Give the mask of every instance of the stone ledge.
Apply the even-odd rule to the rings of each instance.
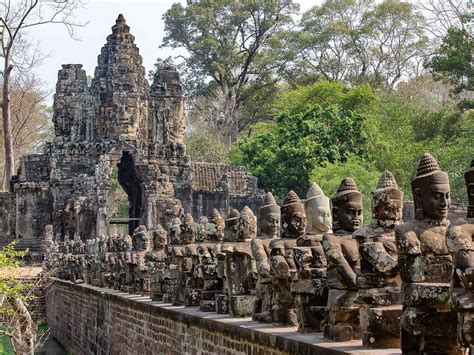
[[[98,297],[105,301],[111,301],[131,309],[148,312],[152,314],[171,319],[176,322],[180,322],[186,324],[188,328],[192,326],[240,339],[242,341],[270,347],[284,353],[309,354],[343,354],[347,353],[366,354],[401,354],[400,349],[373,350],[362,347],[362,341],[340,342],[331,342],[323,338],[322,333],[298,333],[295,327],[270,325],[253,321],[249,318],[233,318],[228,315],[202,312],[196,307],[175,306],[158,301],[151,301],[147,296],[132,295],[114,290],[95,287],[90,285],[77,285],[65,280],[55,279],[56,283],[74,290],[82,294]],[[48,308],[54,306],[49,304]]]

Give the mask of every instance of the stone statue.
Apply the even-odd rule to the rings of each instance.
[[[273,288],[271,280],[269,259],[270,257],[270,242],[274,239],[279,238],[280,232],[280,223],[281,215],[280,208],[277,204],[271,192],[267,192],[264,199],[263,204],[259,209],[258,214],[258,233],[256,238],[251,240],[251,247],[254,260],[255,259],[258,276],[256,287],[256,299],[253,312],[253,319],[258,321],[271,322],[271,318],[270,314],[272,303]]]
[[[329,319],[323,330],[326,338],[337,341],[348,341],[354,339],[360,339],[359,309],[355,304],[357,293],[357,280],[356,276],[360,271],[360,260],[357,242],[351,234],[361,227],[363,222],[362,196],[352,178],[346,176],[341,183],[335,195],[332,199],[334,223],[333,225],[334,233],[324,233],[323,244],[327,261],[328,303],[327,303]]]
[[[167,250],[168,257],[167,264],[167,274],[163,286],[163,301],[169,303],[175,303],[177,294],[178,282],[178,258],[182,256],[181,239],[181,228],[182,222],[180,218],[173,218],[171,227],[169,229],[169,244]]]
[[[150,275],[150,290],[152,301],[159,301],[163,300],[163,289],[162,289],[166,273],[166,261],[167,231],[159,224],[153,232],[153,250],[146,253],[145,257],[148,267]]]
[[[229,313],[229,305],[228,276],[225,271],[226,265],[226,254],[233,252],[233,244],[237,241],[239,230],[239,226],[240,212],[234,208],[230,208],[229,214],[225,220],[224,241],[221,249],[221,253],[218,255],[217,266],[217,270],[219,277],[222,277],[223,281],[223,286],[222,293],[219,293],[216,297],[216,313],[223,314]]]
[[[233,316],[238,316],[243,317],[252,315],[254,303],[256,299],[255,294],[256,270],[251,249],[251,241],[256,237],[257,219],[249,207],[245,206],[239,215],[236,230],[238,234],[232,233],[230,236],[234,241],[225,242],[222,246],[222,251],[225,255],[225,289],[228,293],[229,307],[229,313]]]
[[[291,293],[291,283],[297,276],[297,270],[294,258],[294,247],[296,247],[296,239],[305,234],[306,222],[306,217],[303,203],[294,191],[290,191],[285,198],[281,209],[282,225],[282,239],[274,239],[270,242],[271,258],[270,256],[271,275],[273,287],[273,297],[271,311],[271,318],[274,323],[294,325],[298,325],[296,310],[294,304],[294,299]]]
[[[359,290],[358,302],[362,305],[360,309],[360,317],[363,345],[374,348],[392,348],[399,347],[400,318],[402,310],[400,299],[400,291],[401,281],[398,272],[398,263],[395,236],[395,227],[402,223],[403,192],[399,190],[397,183],[391,172],[387,171],[382,174],[375,190],[372,194],[372,220],[370,225],[355,232],[353,236],[358,242],[361,265],[361,269],[357,276],[357,283]]]
[[[196,233],[194,220],[190,213],[186,213],[183,217],[181,224],[180,239],[180,244],[173,247],[173,255],[177,263],[177,285],[175,294],[173,300],[173,304],[180,305],[185,304],[186,300],[186,286],[189,280],[193,279],[193,258],[186,254],[186,245],[194,242]]]
[[[201,294],[200,310],[207,312],[216,312],[216,295],[223,290],[223,280],[219,277],[217,267],[217,258],[221,251],[221,246],[224,236],[225,222],[217,209],[213,209],[209,218],[207,225],[207,230],[206,241],[198,246],[198,251],[200,258],[199,267],[198,271],[203,280],[203,288]]]
[[[327,232],[332,232],[332,219],[330,201],[324,194],[320,187],[316,183],[312,183],[308,191],[305,202],[306,218],[307,216],[306,234],[301,236],[297,240],[297,247],[294,248],[295,259],[298,271],[298,278],[291,283],[291,290],[295,297],[295,303],[298,315],[299,331],[301,332],[322,331],[321,325],[327,317],[327,298],[328,294],[326,273],[327,263],[322,242],[323,234]]]
[[[150,233],[147,230],[143,225],[136,228],[132,237],[134,250],[132,254],[132,261],[130,265],[131,275],[131,287],[129,291],[131,293],[135,293],[149,295],[150,293],[150,287],[151,277],[148,271],[148,267],[145,258],[146,254],[152,249],[152,241]]]
[[[400,320],[401,324],[401,347],[403,353],[427,353],[460,354],[461,350],[457,342],[456,336],[457,314],[453,311],[450,299],[449,289],[453,265],[446,243],[446,235],[449,224],[447,218],[448,208],[450,204],[450,188],[448,174],[441,170],[436,160],[429,154],[424,154],[420,161],[416,172],[411,181],[412,192],[414,200],[416,220],[404,223],[396,227],[396,239],[400,274],[402,281],[402,293],[403,313]]]
[[[474,354],[474,159],[465,174],[468,196],[468,206],[467,217],[450,226],[447,237],[447,245],[453,257],[454,268],[452,276],[451,291],[451,298],[458,315],[458,320],[457,335],[459,343],[465,348],[469,349],[470,354]]]

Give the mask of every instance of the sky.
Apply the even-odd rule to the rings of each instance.
[[[71,39],[65,27],[59,24],[49,24],[38,27],[28,35],[39,42],[39,49],[48,56],[35,71],[44,84],[45,89],[53,92],[57,79],[57,74],[62,64],[82,64],[87,75],[93,76],[99,53],[106,41],[106,37],[111,33],[111,28],[115,23],[118,14],[122,13],[131,28],[130,32],[135,36],[135,42],[144,60],[143,64],[147,72],[152,69],[155,62],[158,57],[164,58],[180,54],[179,50],[174,50],[159,48],[164,32],[164,25],[162,16],[171,5],[180,0],[155,0],[141,1],[123,0],[119,1],[105,0],[89,0],[85,7],[76,12],[76,20],[80,22],[88,22],[87,26],[76,28],[76,35],[80,40]],[[321,1],[319,0],[296,0],[303,12]],[[52,104],[52,95],[49,96],[48,103]],[[185,5],[185,0],[179,1]]]

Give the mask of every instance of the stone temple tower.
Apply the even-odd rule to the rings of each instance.
[[[98,62],[90,87],[81,64],[66,64],[59,70],[53,107],[54,140],[46,145],[43,153],[25,156],[21,160],[18,175],[13,177],[10,192],[0,193],[0,213],[4,218],[0,231],[0,245],[13,238],[18,239],[20,247],[27,247],[34,251],[39,249],[45,225],[51,224],[57,238],[80,236],[83,240],[110,233],[110,225],[114,222],[106,205],[114,169],[118,170],[118,181],[128,197],[129,207],[128,229],[130,234],[139,224],[151,229],[160,224],[166,228],[175,217],[189,211],[195,218],[209,214],[216,207],[225,216],[230,206],[240,209],[246,204],[256,209],[264,195],[257,187],[257,180],[240,167],[190,161],[185,145],[184,100],[178,72],[172,67],[163,68],[149,85],[138,49],[124,17],[120,14],[98,57]]]
[[[91,87],[91,92],[98,100],[98,119],[100,123],[100,133],[102,139],[119,139],[132,140],[138,138],[147,142],[148,134],[148,83],[145,76],[145,69],[142,65],[143,61],[138,49],[134,42],[135,38],[130,32],[130,28],[126,23],[123,15],[119,15],[112,29],[112,33],[107,37],[107,41],[101,50]]]

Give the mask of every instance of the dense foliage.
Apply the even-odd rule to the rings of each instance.
[[[465,201],[465,188],[462,175],[474,154],[474,147],[472,111],[466,111],[455,104],[447,105],[438,111],[431,111],[397,93],[379,95],[367,86],[347,87],[339,82],[318,82],[318,83],[286,92],[277,102],[280,113],[276,123],[261,125],[248,137],[243,138],[232,148],[232,162],[246,166],[258,177],[263,188],[274,191],[281,196],[292,188],[303,195],[310,181],[315,181],[327,189],[327,194],[333,194],[344,176],[351,175],[360,185],[361,190],[367,197],[376,184],[376,176],[385,170],[392,171],[409,199],[411,194],[409,181],[419,157],[425,152],[431,152],[438,160],[441,166],[449,172],[452,180],[453,198],[457,203]]]

